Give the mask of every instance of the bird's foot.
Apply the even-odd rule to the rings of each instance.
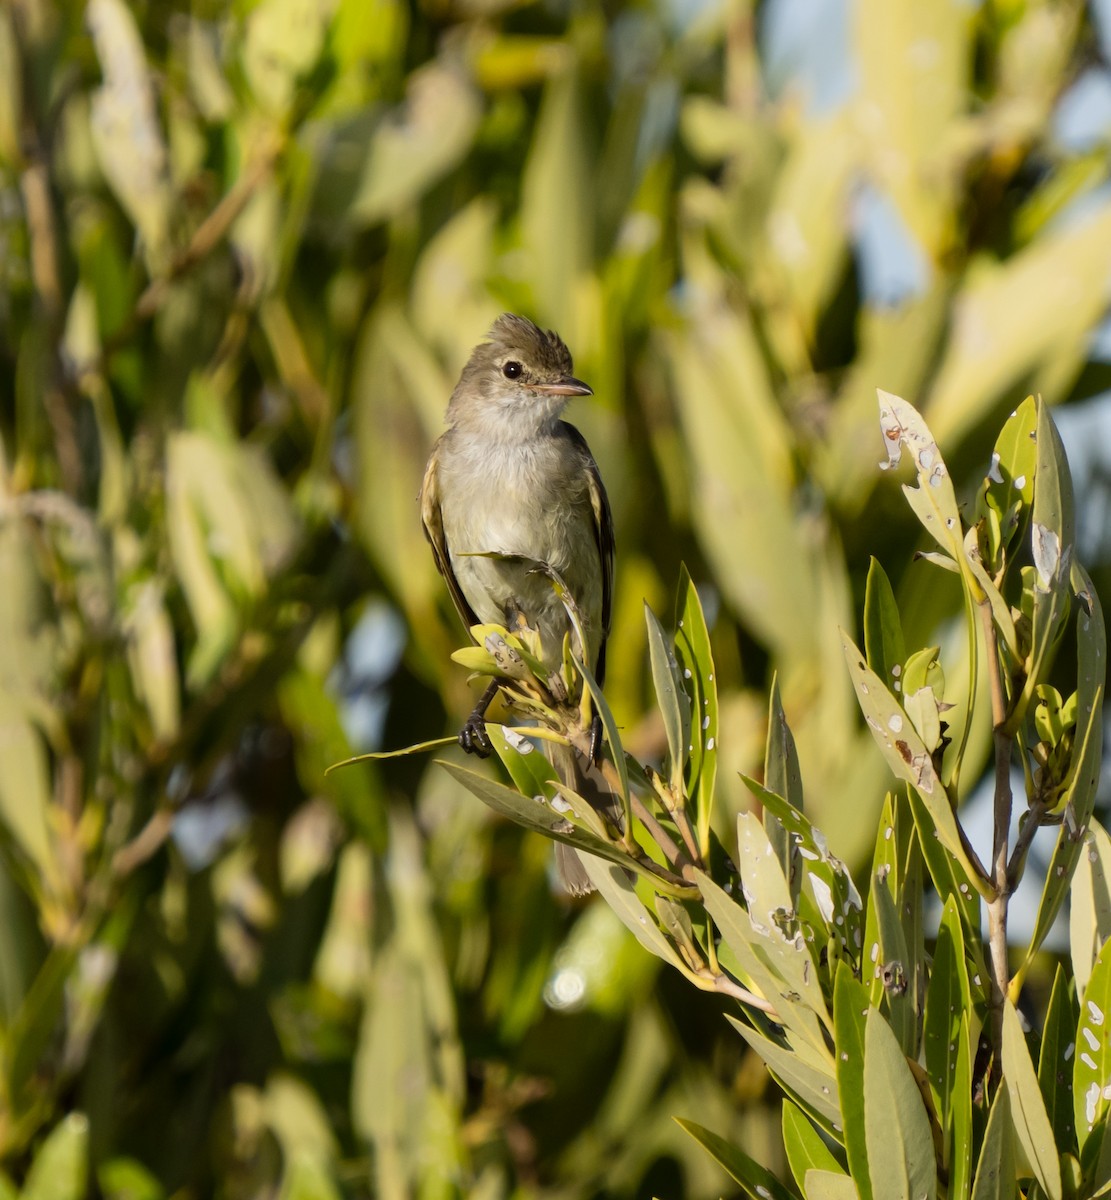
[[[594,714],[591,723],[589,749],[589,765],[597,766],[600,761],[603,737],[603,730],[600,715]]]
[[[472,714],[458,734],[459,744],[466,753],[475,755],[480,758],[485,758],[489,756],[492,750],[492,744],[487,732],[483,716],[476,714]]]

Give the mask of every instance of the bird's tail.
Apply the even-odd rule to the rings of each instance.
[[[583,757],[572,747],[545,741],[543,745],[545,753],[563,784],[581,796],[614,825],[620,822],[620,805],[606,787],[598,771],[586,767]],[[555,859],[558,879],[566,891],[573,896],[584,896],[596,890],[584,866],[582,857],[573,847],[563,842],[556,842]]]

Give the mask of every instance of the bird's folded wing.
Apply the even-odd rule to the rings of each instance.
[[[420,493],[421,517],[424,532],[432,548],[437,567],[447,583],[451,597],[462,621],[468,630],[480,621],[465,596],[453,569],[443,527],[441,504],[437,472],[437,456],[434,450],[427,465]]]

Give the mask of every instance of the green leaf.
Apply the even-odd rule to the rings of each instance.
[[[864,617],[865,646],[868,667],[894,689],[898,690],[898,679],[907,656],[899,612],[890,582],[878,560],[873,557],[870,562],[865,594]]]
[[[83,1113],[73,1112],[66,1116],[50,1132],[35,1154],[22,1194],[22,1200],[82,1200],[87,1194],[89,1120]]]
[[[923,1035],[925,1065],[939,1123],[948,1140],[954,1086],[958,1075],[959,1038],[961,1021],[971,1008],[971,994],[964,957],[963,929],[955,900],[949,895],[943,909],[926,996]]]
[[[832,1032],[832,1021],[825,1006],[813,951],[805,940],[788,887],[762,826],[752,813],[741,813],[738,817],[738,864],[751,925],[760,937],[754,948],[789,986],[790,990],[812,1009],[826,1027]]]
[[[727,1014],[729,1022],[766,1064],[789,1095],[806,1105],[808,1110],[823,1119],[827,1129],[833,1129],[839,1124],[841,1116],[837,1083],[833,1073],[833,1064],[814,1055],[808,1055],[805,1046],[799,1052],[779,1045]]]
[[[1038,414],[1033,397],[1027,397],[1006,421],[996,441],[991,464],[978,498],[978,513],[985,518],[989,512],[995,515],[998,532],[998,543],[989,547],[992,553],[988,564],[993,574],[1002,564],[1002,557],[1020,526],[1024,509],[1028,508],[1033,498],[1037,458],[1036,429]]]
[[[891,1028],[897,1037],[905,1055],[914,1054],[917,1040],[917,1020],[913,1002],[913,966],[900,916],[900,908],[887,883],[876,878],[872,891],[876,902],[878,957],[876,968],[876,982],[873,986],[873,1003],[885,1010]]]
[[[968,1196],[971,1182],[973,1134],[973,1117],[972,1098],[973,1040],[970,1035],[970,1013],[966,1012],[961,1014],[957,1046],[956,1069],[953,1077],[950,1104],[951,1117],[948,1161],[950,1176],[950,1197],[957,1200]]]
[[[685,680],[690,680],[691,724],[692,739],[687,788],[687,794],[694,805],[700,850],[705,858],[709,850],[709,831],[715,793],[719,729],[719,709],[716,679],[708,629],[698,592],[685,566],[681,570],[678,596],[675,647]]]
[[[554,840],[560,841],[629,869],[634,869],[636,864],[617,848],[570,822],[566,814],[554,811],[550,805],[530,796],[525,796],[476,772],[446,760],[438,760],[440,765],[457,781],[495,811],[521,825]]]
[[[829,1172],[845,1176],[845,1172],[803,1110],[788,1099],[783,1102],[782,1115],[782,1135],[788,1163],[798,1186],[805,1190],[805,1180],[808,1171],[816,1170]]]
[[[681,672],[672,647],[658,619],[645,602],[645,612],[653,682],[668,744],[671,785],[677,796],[682,794],[683,777],[690,741],[691,710],[690,698],[682,685]]]
[[[481,117],[481,99],[471,81],[461,72],[435,59],[414,70],[407,79],[405,104],[369,130],[362,126],[361,145],[345,147],[352,163],[363,161],[353,200],[339,216],[368,226],[405,211],[464,157],[473,142]]]
[[[777,677],[773,677],[769,702],[768,731],[765,758],[765,784],[768,790],[785,798],[792,807],[801,812],[803,808],[803,793],[801,775],[795,743],[783,711]],[[801,880],[791,841],[784,826],[773,812],[764,809],[764,827],[793,895],[796,899]]]
[[[937,1178],[930,1124],[921,1096],[896,1037],[880,1012],[871,1008],[865,1020],[865,1044],[863,1084],[865,1128],[870,1183],[875,1200],[906,1200],[910,1197],[932,1200],[937,1196]]]
[[[683,970],[684,964],[671,942],[659,927],[655,918],[638,897],[626,871],[611,862],[603,862],[592,856],[583,856],[583,864],[593,884],[625,926],[629,929],[644,948],[679,970]]]
[[[1019,1143],[1038,1183],[1052,1200],[1061,1200],[1062,1187],[1059,1163],[1054,1137],[1017,1012],[1009,1001],[1005,1001],[1003,1024],[1002,1067],[1011,1099],[1014,1123]]]
[[[1104,1093],[1111,1083],[1111,945],[1110,941],[1104,943],[1097,958],[1081,1003],[1075,1038],[1075,1057],[1073,1065],[1073,1102],[1076,1133],[1082,1164],[1097,1156],[1087,1144],[1094,1137],[1097,1142],[1104,1141],[1107,1115],[1111,1107],[1111,1100]]]
[[[764,996],[776,1009],[776,1019],[786,1027],[796,1049],[806,1046],[828,1056],[824,1034],[816,1014],[790,986],[779,972],[776,956],[771,953],[769,940],[756,930],[746,910],[701,871],[695,871],[695,878],[708,913],[720,932],[724,946],[732,955],[749,986]]]
[[[1034,568],[1024,576],[1031,581],[1033,609],[1031,616],[1030,651],[1025,665],[1026,681],[1021,694],[1013,704],[1007,725],[1009,731],[1017,731],[1052,658],[1069,607],[1069,592],[1075,546],[1075,525],[1072,483],[1063,446],[1046,404],[1039,399],[1037,426],[1037,461],[1031,525],[1031,546]]]
[[[600,718],[606,741],[610,748],[617,775],[626,831],[631,830],[632,821],[628,771],[625,754],[620,738],[616,721],[600,687],[593,674],[581,659],[574,658],[575,667],[581,676],[592,698],[596,712]]]
[[[552,789],[558,777],[554,768],[545,755],[528,741],[515,735],[515,741],[511,743],[505,726],[488,722],[486,727],[493,749],[507,771],[515,787],[523,796],[532,797],[542,796],[550,800],[553,793]]]
[[[1094,963],[1102,947],[1111,935],[1111,837],[1093,817],[1083,838],[1083,846],[1074,875],[1070,898],[1069,925],[1070,951],[1077,994],[1083,994],[1088,984]]]
[[[958,909],[965,934],[976,938],[980,927],[980,900],[960,860],[935,836],[933,823],[923,799],[914,788],[907,787],[906,792],[914,819],[918,839],[934,888],[938,895],[953,899]]]
[[[975,880],[977,875],[962,845],[955,818],[946,793],[928,752],[900,706],[876,674],[870,670],[851,638],[842,633],[845,656],[859,703],[873,737],[895,775],[909,783],[918,793],[944,846],[955,856],[970,880]]]
[[[801,873],[809,888],[803,886],[799,899],[804,920],[809,912],[829,936],[838,936],[841,950],[855,960],[860,959],[863,943],[863,901],[845,864],[830,852],[824,835],[816,829],[801,811],[793,807],[783,798],[742,773],[741,779],[767,812],[772,813],[791,837],[797,855],[806,861]]]
[[[1107,644],[1103,613],[1098,596],[1084,570],[1074,563],[1070,579],[1078,601],[1077,628],[1077,724],[1065,791],[1058,805],[1064,815],[1040,901],[1035,928],[1024,962],[1028,964],[1043,942],[1070,887],[1081,849],[1083,832],[1092,814],[1099,777],[1102,749],[1102,718]]]
[[[1073,1094],[1073,1069],[1071,1062],[1077,1048],[1075,1035],[1079,1013],[1062,966],[1058,963],[1044,1023],[1038,1068],[1038,1078],[1058,1151],[1074,1150],[1077,1146]]]
[[[1011,1114],[1010,1085],[999,1088],[991,1108],[985,1132],[972,1193],[972,1200],[1013,1200],[1016,1195],[1016,1158],[1015,1137]]]
[[[921,415],[908,402],[878,388],[881,430],[888,453],[888,462],[881,464],[881,468],[892,468],[899,464],[903,445],[910,452],[919,485],[916,489],[904,484],[903,490],[915,513],[926,530],[959,564],[963,561],[963,533],[952,479],[943,460],[937,443]]]
[[[796,1200],[771,1172],[761,1166],[739,1149],[695,1122],[675,1117],[676,1123],[701,1144],[741,1187],[752,1200]]]
[[[813,1169],[808,1171],[805,1180],[805,1193],[807,1200],[858,1200],[859,1194],[855,1183],[849,1176],[827,1171]]]
[[[850,966],[843,960],[838,966],[835,979],[834,1002],[835,1062],[842,1119],[842,1131],[850,1172],[860,1191],[861,1200],[874,1200],[870,1183],[869,1153],[866,1135],[865,1108],[865,1033],[867,1014],[871,1011],[866,989],[855,977]]]

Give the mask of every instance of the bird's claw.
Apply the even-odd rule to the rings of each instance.
[[[475,755],[480,758],[485,758],[489,756],[492,750],[492,744],[487,733],[484,718],[472,714],[458,734],[458,740],[461,747],[466,753]]]
[[[591,722],[589,748],[589,764],[596,767],[600,761],[603,737],[603,729],[601,719],[598,714],[594,714]]]

